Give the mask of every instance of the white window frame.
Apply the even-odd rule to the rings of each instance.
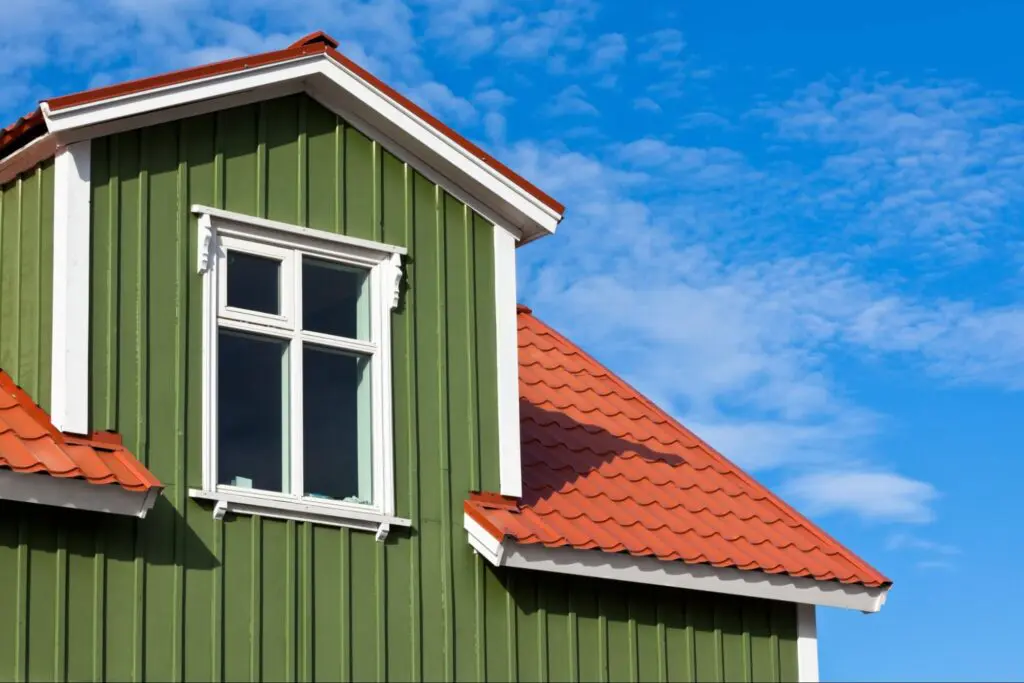
[[[203,280],[203,464],[202,489],[190,490],[191,497],[215,501],[214,517],[221,520],[226,512],[253,514],[371,530],[383,541],[392,526],[409,526],[411,521],[395,517],[391,348],[391,313],[398,303],[403,248],[197,205],[192,212],[198,215],[198,270]],[[302,382],[289,381],[289,492],[282,493],[218,484],[217,455],[218,335],[221,328],[250,333],[263,337],[313,344],[370,356],[371,406],[372,504],[319,499],[301,494],[304,463],[302,451]],[[369,339],[361,341],[301,330],[301,261],[303,255],[368,270],[369,302]],[[228,307],[225,262],[228,249],[282,261],[279,273],[281,311],[277,315]],[[302,377],[303,353],[289,352],[289,378]]]

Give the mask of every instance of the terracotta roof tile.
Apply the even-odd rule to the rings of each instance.
[[[21,473],[45,473],[55,477],[83,479],[96,485],[118,485],[130,491],[143,491],[164,488],[160,481],[111,435],[107,434],[86,438],[60,432],[53,426],[48,417],[12,379],[6,372],[0,369],[0,467]]]
[[[491,507],[475,496],[465,503],[467,511],[494,531],[519,543],[627,553],[670,561],[701,563],[876,587],[892,583],[809,521],[600,364],[521,306],[518,310],[523,496],[516,506]]]

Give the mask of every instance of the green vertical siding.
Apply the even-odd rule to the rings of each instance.
[[[795,610],[792,606],[521,571],[495,570],[471,552],[462,529],[462,502],[470,489],[498,489],[493,226],[364,135],[304,96],[298,95],[93,141],[90,421],[94,429],[114,429],[168,487],[145,521],[11,504],[0,506],[0,581],[10,589],[1,594],[0,680],[263,680],[794,680],[795,675]],[[398,514],[413,519],[413,529],[395,531],[381,544],[370,533],[247,516],[213,520],[210,507],[188,499],[187,488],[201,486],[201,306],[192,203],[200,203],[408,247],[402,299],[393,319],[395,484]]]
[[[39,404],[48,410],[50,397],[52,303],[53,225],[53,165],[52,159],[0,188],[0,368],[8,372]]]

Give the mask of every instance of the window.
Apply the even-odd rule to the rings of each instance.
[[[394,517],[391,438],[390,316],[397,299],[402,249],[203,207],[193,207],[200,216],[199,268],[204,277],[204,489],[191,491],[194,497],[216,500],[215,517],[231,512],[308,520],[375,530],[381,538],[393,524],[409,524]]]

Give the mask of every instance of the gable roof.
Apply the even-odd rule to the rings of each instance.
[[[118,503],[133,500],[127,494],[138,494],[126,513],[144,516],[162,487],[162,483],[120,443],[120,437],[110,433],[95,434],[89,437],[64,433],[54,427],[48,416],[13,380],[5,371],[0,370],[0,470],[6,473],[0,484],[0,498],[95,509],[126,514]],[[41,496],[39,490],[32,491],[34,486],[52,478],[86,486],[75,489],[61,488],[46,484]],[[42,499],[52,492],[61,502]],[[74,494],[98,494],[91,496]]]
[[[338,51],[338,42],[321,30],[305,36],[284,49],[217,62],[52,98],[41,103],[39,108],[0,131],[0,160],[18,150],[48,130],[60,132],[65,124],[60,121],[61,117],[102,103],[115,103],[142,95],[160,95],[184,85],[202,83],[233,74],[237,75],[286,64],[307,58],[325,57],[435,133],[545,207],[556,224],[566,209],[563,205],[452,129],[435,117]],[[168,101],[160,106],[166,109],[177,103]],[[304,75],[292,78],[309,78],[309,73]]]
[[[529,309],[518,307],[518,326],[523,495],[517,502],[486,495],[475,496],[465,503],[465,512],[500,542],[656,559],[664,564],[702,565],[886,590],[892,582],[796,511],[563,336],[533,316]]]

